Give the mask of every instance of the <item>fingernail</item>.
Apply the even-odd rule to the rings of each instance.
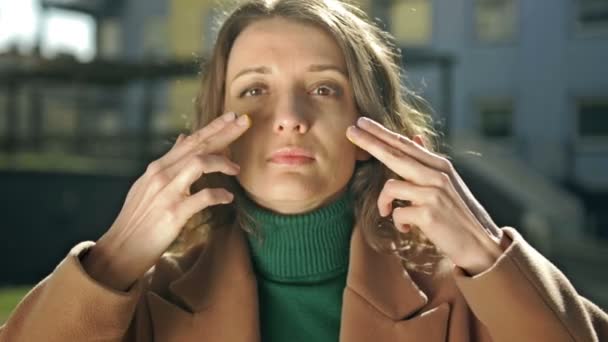
[[[249,126],[251,121],[248,115],[247,114],[243,114],[237,119],[236,124],[239,126]]]
[[[354,143],[354,137],[358,136],[357,135],[357,129],[355,126],[351,126],[347,129],[346,136],[349,141],[350,141]]]
[[[357,125],[364,125],[370,122],[370,119],[366,117],[362,116],[363,117],[359,117],[357,121]]]
[[[225,122],[229,122],[234,121],[234,120],[236,117],[236,113],[232,112],[231,112],[224,114],[222,117]]]
[[[179,143],[182,139],[183,141],[184,134],[179,134],[179,135],[176,140],[175,144]]]

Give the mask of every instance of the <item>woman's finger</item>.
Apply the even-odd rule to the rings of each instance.
[[[198,212],[210,206],[221,204],[227,204],[233,201],[234,195],[224,188],[205,188],[194,194],[185,198],[176,208],[178,217],[181,217],[187,220]]]
[[[226,149],[230,144],[236,140],[250,127],[251,123],[250,119],[245,113],[237,119],[226,125],[200,142],[198,138],[189,141],[189,136],[182,144],[182,150],[176,153],[172,160],[168,159],[165,163],[176,162],[180,159],[186,158],[191,154],[199,154],[201,153],[208,154],[221,152]]]
[[[350,126],[347,131],[349,139],[355,144],[368,152],[393,171],[403,178],[419,185],[426,186],[434,186],[438,187],[443,186],[446,179],[444,179],[446,174],[431,168],[421,163],[401,150],[389,145],[370,133],[354,126]]]
[[[237,175],[240,170],[239,166],[225,156],[212,154],[204,155],[199,154],[185,158],[181,161],[173,165],[166,171],[173,180],[166,187],[171,191],[175,191],[182,193],[189,194],[189,190],[192,184],[204,174],[219,172],[232,176]]]
[[[403,207],[395,208],[391,213],[394,226],[400,231],[405,233],[410,230],[412,225],[422,228],[421,221],[419,216],[421,211],[421,207],[414,207],[410,206],[408,207]]]
[[[240,137],[251,125],[251,120],[247,114],[243,114],[236,120],[232,124],[228,125],[221,130],[217,133],[205,141],[205,145],[204,150],[207,153],[215,153],[220,152],[226,149],[229,145]]]
[[[229,112],[215,119],[205,126],[194,132],[190,135],[181,135],[181,140],[179,137],[172,149],[155,162],[161,166],[160,169],[174,163],[207,140],[223,130],[227,126],[235,122],[236,117],[236,113],[232,112]]]
[[[367,117],[360,117],[357,122],[358,127],[368,132],[389,145],[407,154],[425,165],[444,172],[449,172],[451,168],[451,163],[446,158],[433,153],[402,134],[399,134],[388,129],[379,123]]]
[[[397,200],[402,201],[408,201],[415,206],[421,205],[442,206],[446,205],[443,192],[440,189],[432,187],[421,187],[406,181],[390,179],[385,184],[378,197],[377,203],[380,215],[384,217],[388,216],[393,211],[393,201]]]

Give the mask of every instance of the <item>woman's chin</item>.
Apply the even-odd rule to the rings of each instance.
[[[266,191],[260,194],[260,195],[269,200],[293,202],[301,202],[314,201],[320,194],[324,192],[322,188],[318,184],[310,182],[286,181],[280,181],[278,180],[270,184]]]
[[[297,214],[306,212],[315,209],[323,204],[326,196],[331,195],[331,191],[325,187],[321,187],[317,184],[295,182],[277,181],[255,189],[248,189],[249,196],[261,206],[279,213],[286,214]]]

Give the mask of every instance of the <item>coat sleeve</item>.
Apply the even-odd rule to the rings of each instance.
[[[511,243],[491,268],[480,274],[470,277],[461,269],[455,266],[453,273],[457,284],[474,314],[487,328],[494,342],[521,341],[558,341],[579,342],[608,341],[608,315],[597,306],[579,294],[562,272],[525,241],[517,231],[510,227],[503,227],[503,239],[510,239]]]
[[[0,327],[0,342],[59,341],[65,342],[96,341],[120,342],[131,341],[148,341],[150,336],[143,336],[151,329],[145,301],[142,295],[146,281],[143,277],[127,292],[120,292],[102,285],[87,274],[80,262],[80,255],[93,246],[94,242],[82,242],[73,248],[52,273],[33,288],[22,300],[9,317],[5,325]]]

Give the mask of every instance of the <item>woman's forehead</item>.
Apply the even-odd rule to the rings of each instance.
[[[333,65],[342,70],[346,69],[342,51],[331,34],[318,26],[281,18],[271,18],[257,21],[251,24],[237,37],[231,51],[228,62],[227,77],[234,75],[244,66],[264,65],[277,68],[281,68],[287,65],[291,68],[309,69],[311,65]]]

